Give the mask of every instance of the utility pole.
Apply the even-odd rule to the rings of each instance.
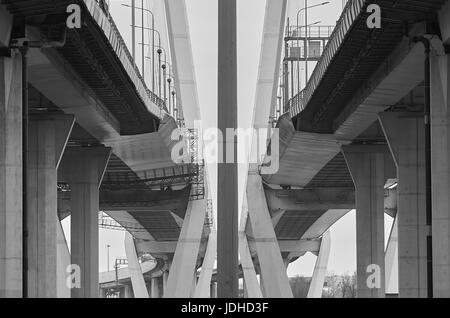
[[[142,76],[145,83],[145,36],[144,29],[143,27],[142,29],[142,34],[141,32],[142,37],[142,41],[143,45],[142,46]],[[142,26],[144,27],[144,0],[142,0],[141,3],[141,9],[142,7],[141,14]]]
[[[109,254],[111,245],[108,244],[107,247],[107,272],[109,272],[110,255]]]
[[[217,256],[218,278],[218,298],[238,298],[238,194],[237,157],[237,142],[235,137],[234,140],[219,141],[219,161],[221,160],[225,163],[218,162],[218,229]],[[218,67],[218,127],[225,140],[227,129],[237,129],[237,19],[236,0],[219,0],[218,5],[219,28]],[[233,154],[228,153],[227,144],[233,147]]]
[[[136,24],[135,11],[135,0],[131,0],[132,21],[132,56],[135,63],[136,61],[136,54],[135,50],[136,40],[135,28]]]
[[[305,89],[308,82],[308,60],[309,54],[308,49],[309,45],[308,40],[308,4],[307,0],[305,0]]]

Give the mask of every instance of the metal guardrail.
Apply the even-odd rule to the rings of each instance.
[[[290,100],[287,106],[291,117],[292,118],[296,116],[305,108],[325,73],[332,59],[341,45],[347,33],[361,12],[361,11],[365,4],[366,0],[348,0],[341,16],[337,22],[336,26],[333,31],[321,57],[318,62],[304,90],[302,91],[296,96]]]
[[[334,25],[322,25],[318,26],[308,26],[306,29],[305,26],[290,26],[286,28],[285,35],[286,38],[292,38],[296,39],[299,38],[305,39],[306,37],[311,38],[329,38],[333,31],[335,27]]]

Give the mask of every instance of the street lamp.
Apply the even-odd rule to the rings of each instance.
[[[136,26],[135,24],[134,28],[139,28],[143,30],[148,30],[153,32],[153,36],[155,32],[158,36],[158,46],[153,46],[156,47],[161,47],[161,35],[158,30],[157,30],[153,28],[149,28],[142,26]],[[146,44],[144,41],[138,45],[142,45],[142,47],[149,45],[150,44]],[[144,53],[144,48],[143,51]],[[145,56],[144,54],[143,56]],[[144,60],[144,57],[143,58]]]
[[[109,272],[109,266],[110,264],[109,265],[110,261],[109,263],[110,257],[110,251],[111,245],[108,244],[107,247],[107,272]]]
[[[167,102],[167,93],[166,95],[167,90],[166,81],[167,75],[166,71],[167,67],[166,64],[163,64],[162,67],[163,75],[164,91],[164,97],[163,99],[166,104]],[[170,109],[170,103],[169,106],[169,113],[171,112]]]
[[[155,65],[154,61],[155,55],[155,34],[156,33],[152,32],[152,82],[152,92],[154,92],[155,86]],[[155,29],[155,18],[153,12],[150,10],[142,7],[142,8],[136,7],[138,8],[126,4],[122,4],[122,6],[128,7],[132,9],[132,10],[139,9],[148,13],[151,14],[152,18],[152,29]],[[142,65],[143,69],[143,74],[144,72],[144,58],[143,59]],[[142,47],[142,53],[144,57],[144,48],[144,47]],[[134,41],[136,40],[133,40],[133,51],[134,49],[135,43]],[[144,36],[142,40],[144,44]],[[133,25],[135,24],[133,21]],[[133,27],[133,31],[134,33],[134,29]],[[145,76],[144,74],[144,78],[145,80]]]
[[[299,16],[300,12],[305,11],[305,48],[304,46],[305,52],[305,79],[306,77],[305,86],[308,81],[308,17],[307,15],[308,9],[312,8],[326,5],[330,3],[329,1],[328,1],[318,4],[310,6],[307,5],[307,0],[305,0],[305,7],[301,9],[297,12],[297,31],[299,28]],[[297,37],[297,46],[299,46],[299,40]],[[299,60],[300,58],[300,53],[299,55]]]
[[[176,120],[179,119],[176,117],[179,117],[174,115],[178,112],[176,106],[176,92],[174,91],[171,92],[173,101],[172,102],[174,111],[172,112],[175,114],[173,114]]]

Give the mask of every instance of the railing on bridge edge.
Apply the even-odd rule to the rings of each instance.
[[[106,11],[106,7],[100,5],[101,0],[83,0],[92,17],[103,31],[105,35],[109,40],[111,46],[115,52],[125,70],[134,84],[137,91],[145,105],[148,107],[148,101],[152,102],[159,107],[159,110],[164,110],[167,114],[168,111],[164,101],[154,93],[148,89],[139,70],[128,49],[123,38],[114,21],[108,11]],[[159,115],[161,118],[161,115],[155,113],[155,115]]]
[[[296,96],[289,101],[286,109],[290,114],[291,118],[297,116],[306,106],[320,82],[328,67],[333,57],[336,53],[342,43],[347,32],[361,11],[365,3],[365,0],[348,0],[345,5],[344,9],[333,31],[321,57],[318,62],[304,90],[303,90]]]
[[[333,31],[335,27],[334,25],[321,25],[317,26],[307,26],[307,38],[329,38]],[[286,28],[285,35],[286,38],[302,39],[306,38],[305,26],[290,26]]]

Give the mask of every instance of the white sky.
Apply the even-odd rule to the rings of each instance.
[[[217,0],[186,0],[190,26],[195,68],[197,79],[200,104],[204,128],[217,127]],[[265,0],[238,0],[238,91],[239,125],[243,129],[249,127],[254,105],[256,84],[259,60],[265,4]],[[355,212],[353,211],[334,225],[331,232],[332,248],[328,267],[330,272],[340,273],[356,271],[356,253]],[[110,256],[110,268],[112,268],[115,258],[124,256],[124,232],[114,231],[100,229],[100,270],[104,271],[107,267],[107,244],[111,245]],[[329,5],[309,10],[309,24],[321,20],[323,25],[334,25],[340,14],[342,0],[331,0]],[[111,5],[112,14],[119,28],[127,43],[131,43],[130,29],[131,19],[129,9],[122,7],[121,3],[129,4],[131,0],[112,0]],[[290,265],[288,271],[289,276],[300,275],[311,275],[316,257],[308,253],[296,262]],[[210,166],[209,169],[212,192],[215,200],[217,179],[215,166]],[[304,0],[291,0],[290,7],[293,13],[290,18],[295,20],[295,12],[304,5]],[[247,166],[243,165],[239,169],[240,177],[239,193],[242,200],[244,178]],[[323,2],[323,0],[308,0],[308,6]],[[68,229],[68,220],[63,226]],[[309,66],[312,72],[314,63]],[[140,54],[136,59],[140,61]]]

